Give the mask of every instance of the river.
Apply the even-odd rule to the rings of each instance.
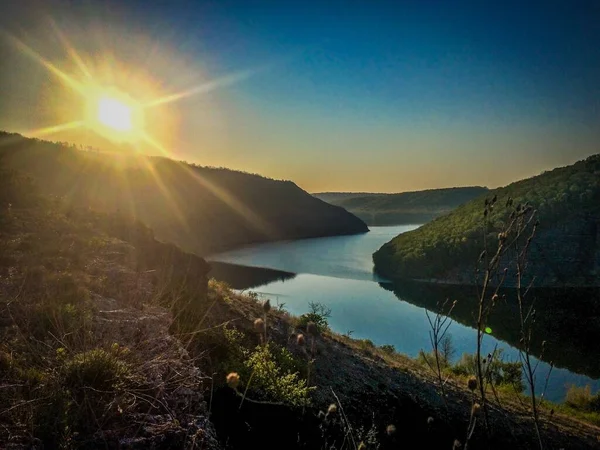
[[[208,257],[213,264],[213,276],[230,284],[236,290],[251,290],[266,298],[271,298],[273,305],[281,305],[292,314],[299,315],[309,311],[309,302],[322,303],[331,309],[330,327],[338,333],[351,333],[352,338],[369,339],[377,345],[391,344],[399,352],[415,357],[421,349],[427,351],[431,349],[426,308],[434,309],[437,303],[447,298],[459,301],[449,330],[455,350],[455,359],[459,359],[462,354],[475,352],[476,332],[472,326],[473,287],[458,287],[424,286],[417,283],[395,286],[373,273],[372,253],[396,235],[417,228],[416,226],[371,227],[370,233],[254,245]],[[555,350],[553,354],[545,353],[544,360],[554,360],[556,365],[547,378],[551,365],[541,360],[536,373],[536,385],[541,392],[547,384],[545,397],[553,401],[562,401],[568,385],[591,385],[593,393],[600,389],[600,377],[595,357],[565,343],[564,339],[557,337],[554,342],[548,338],[547,347]],[[510,310],[499,308],[494,321],[490,321],[492,332],[484,337],[483,346],[484,355],[496,347],[503,349],[503,359],[513,361],[519,361],[519,351],[513,346],[518,338]]]

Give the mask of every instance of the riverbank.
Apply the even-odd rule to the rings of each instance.
[[[394,424],[399,433],[398,440],[417,440],[428,446],[451,448],[455,438],[464,442],[474,396],[468,389],[465,377],[446,375],[445,400],[440,394],[434,374],[426,367],[415,360],[363,340],[358,340],[324,330],[315,339],[313,372],[311,378],[313,411],[326,410],[329,404],[339,402],[356,434],[362,426],[366,431],[373,425],[379,440],[383,442],[387,425]],[[482,428],[477,428],[472,439],[472,448],[535,448],[537,444],[527,405],[527,398],[504,389],[490,405],[491,435],[487,439]],[[542,419],[545,443],[551,448],[592,448],[597,445],[600,429],[596,424],[582,422],[584,415],[569,411],[570,416],[557,413],[558,407],[547,401],[542,407]],[[233,293],[222,286],[218,288],[230,299],[225,317],[255,345],[261,344],[254,326],[254,318],[263,317],[261,303],[254,298]],[[299,359],[306,359],[305,349],[296,345],[298,333],[307,334],[297,318],[281,311],[272,311],[268,315],[268,339],[286,348]],[[256,417],[242,417],[254,428]],[[284,424],[279,424],[282,430],[290,429]]]

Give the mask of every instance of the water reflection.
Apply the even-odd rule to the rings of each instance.
[[[333,311],[329,324],[334,331],[342,333],[352,331],[355,338],[372,340],[376,345],[391,344],[400,352],[415,357],[421,349],[429,349],[428,325],[424,308],[435,310],[437,302],[449,298],[458,300],[453,316],[456,321],[450,329],[456,350],[456,360],[464,353],[474,353],[475,343],[473,304],[476,293],[473,288],[467,287],[433,285],[414,283],[404,283],[400,286],[363,280],[345,279],[307,274],[295,275],[279,271],[223,264],[216,273],[220,279],[239,289],[250,289],[278,303],[284,303],[290,313],[297,315],[308,312],[308,302],[318,302],[328,305]],[[547,398],[556,401],[562,401],[567,383],[581,385],[590,384],[594,390],[600,389],[600,382],[574,372],[598,376],[597,356],[599,351],[584,337],[587,329],[584,324],[579,331],[569,327],[573,324],[564,318],[557,320],[539,319],[536,334],[544,335],[549,351],[544,359],[553,358],[558,368],[554,369],[548,385]],[[483,353],[491,352],[496,345],[504,350],[505,360],[518,361],[518,330],[515,326],[514,311],[510,305],[507,294],[507,302],[499,304],[489,324],[493,331],[493,335],[484,337]],[[567,293],[550,295],[536,290],[535,295],[540,306],[538,317],[545,317],[544,307],[552,311],[560,301],[570,303]],[[540,363],[538,370],[537,388],[541,390],[550,367],[547,363]],[[587,292],[592,297],[595,292]]]
[[[586,374],[594,378],[600,378],[600,348],[597,344],[598,324],[592,320],[582,321],[581,316],[596,317],[600,316],[600,306],[598,300],[600,296],[600,290],[596,288],[565,288],[563,289],[533,289],[528,292],[526,310],[532,300],[536,311],[536,319],[532,332],[532,354],[552,362],[558,367],[563,367],[580,374]],[[380,282],[382,288],[392,291],[399,299],[433,311],[446,299],[458,300],[452,314],[453,319],[469,327],[474,327],[476,322],[477,287],[471,286],[453,286],[411,282],[406,282],[395,285]],[[494,308],[487,324],[492,330],[495,337],[515,347],[519,348],[520,334],[516,293],[512,288],[499,291],[500,300]],[[542,357],[542,341],[546,341],[544,353]]]
[[[248,267],[212,261],[210,264],[211,268],[209,276],[218,280],[227,282],[231,288],[238,290],[244,290],[266,285],[272,282],[289,280],[294,278],[296,274],[289,272],[273,269],[257,267]]]

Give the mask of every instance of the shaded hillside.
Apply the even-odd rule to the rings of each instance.
[[[366,197],[388,195],[384,193],[355,192],[322,192],[318,193],[314,193],[313,195],[318,198],[329,203],[336,204],[350,198],[362,197]]]
[[[383,225],[420,224],[428,222],[441,215],[448,213],[460,205],[487,192],[488,188],[480,187],[458,187],[454,188],[435,189],[394,194],[359,193],[322,193],[314,194],[316,197],[335,205],[340,206],[359,217],[369,225]]]
[[[475,278],[474,268],[479,255],[484,247],[483,231],[484,221],[484,197],[497,199],[496,205],[488,216],[487,240],[490,245],[497,245],[502,225],[508,220],[511,211],[528,209],[535,212],[539,225],[529,253],[528,273],[535,276],[536,286],[586,285],[596,286],[600,285],[600,155],[594,155],[573,165],[556,169],[491,191],[485,196],[472,201],[414,231],[399,235],[376,252],[374,258],[376,270],[387,277],[398,279],[403,278],[430,279],[453,283],[473,283]],[[515,281],[509,275],[508,284]],[[507,202],[512,199],[510,207]]]
[[[150,229],[119,214],[107,214],[73,206],[38,194],[28,178],[0,169],[0,392],[0,447],[15,449],[50,448],[124,448],[248,449],[364,448],[364,445],[340,444],[350,429],[356,442],[368,441],[368,448],[397,449],[403,442],[419,440],[425,448],[451,448],[454,439],[465,436],[474,397],[461,376],[448,378],[444,400],[439,394],[432,376],[424,367],[392,351],[328,332],[314,333],[307,322],[257,301],[256,296],[243,296],[212,280],[207,282],[208,264],[201,258],[155,240]],[[490,412],[491,433],[487,436],[481,426],[473,429],[469,448],[531,448],[536,442],[520,398],[501,397]],[[549,409],[557,405],[543,404],[544,438],[550,448],[593,448],[598,429]],[[389,423],[402,430],[402,434],[389,433]],[[336,409],[343,411],[344,423],[337,419]]]
[[[127,212],[152,227],[159,239],[175,243],[190,251],[205,254],[257,242],[359,233],[368,231],[367,226],[360,220],[340,207],[332,206],[313,197],[290,181],[280,181],[235,171],[194,166],[165,158],[80,151],[71,146],[24,138],[18,135],[2,133],[0,137],[0,157],[5,166],[33,175],[45,193],[64,197],[73,204],[89,206],[100,210]]]
[[[155,240],[148,228],[119,214],[105,214],[39,196],[28,179],[12,172],[0,171],[0,347],[0,447],[19,450],[47,448],[120,449],[293,449],[322,448],[342,450],[361,448],[398,449],[406,442],[420,442],[424,448],[450,448],[456,438],[464,439],[475,399],[464,378],[453,376],[446,379],[446,394],[442,399],[431,373],[418,363],[387,349],[331,333],[325,328],[315,334],[307,322],[257,301],[256,296],[243,296],[206,277],[209,267],[201,258]],[[536,441],[522,399],[502,396],[490,411],[491,432],[487,436],[481,425],[473,429],[468,448],[479,449],[532,448]],[[542,417],[546,448],[594,449],[598,428],[550,409],[556,405],[545,402]],[[390,423],[402,433],[389,433]]]

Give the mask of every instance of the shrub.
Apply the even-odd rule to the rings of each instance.
[[[28,328],[32,336],[40,340],[45,339],[50,333],[63,336],[68,336],[73,340],[77,335],[76,331],[81,331],[86,317],[89,312],[82,308],[69,303],[62,305],[54,305],[47,302],[36,304],[28,313]]]
[[[502,361],[502,350],[501,348],[491,362],[487,361],[487,372],[490,380],[495,386],[504,385],[514,386],[517,391],[522,391],[524,388],[522,377],[522,364],[519,362]],[[450,370],[457,375],[464,376],[477,375],[476,357],[472,354],[463,354],[460,361],[451,367],[450,365]]]
[[[298,320],[298,327],[305,327],[309,322],[313,322],[317,327],[319,331],[324,331],[328,329],[328,320],[331,316],[331,309],[321,303],[311,302],[309,304],[310,311],[300,316]]]
[[[373,342],[369,339],[363,339],[358,341],[359,343],[359,345],[362,350],[366,350],[375,348],[375,346]]]
[[[12,357],[9,353],[2,350],[0,350],[0,372],[4,372],[5,373],[9,371],[12,366]]]
[[[250,388],[258,392],[268,400],[301,407],[309,405],[310,401],[309,395],[312,389],[307,386],[306,380],[300,378],[298,370],[299,364],[285,348],[280,348],[270,343],[268,345],[258,346],[245,362],[246,373],[250,372],[246,380],[252,377]]]
[[[580,410],[591,412],[600,412],[600,392],[599,392],[592,396],[590,384],[584,387],[580,387],[573,385],[571,385],[568,390],[565,397],[565,402],[567,405]]]
[[[420,350],[417,357],[417,361],[422,365],[428,367],[436,367],[436,360],[434,351],[427,352]],[[450,365],[448,360],[439,351],[439,360],[441,370],[447,369]],[[467,376],[468,372],[460,373],[459,374],[460,368],[454,373]]]
[[[102,349],[96,349],[89,351],[77,354],[72,358],[66,361],[63,368],[64,382],[65,386],[74,393],[76,393],[86,388],[90,388],[100,391],[110,391],[122,386],[131,372],[129,365],[123,361],[113,352],[108,352]]]
[[[394,346],[389,344],[385,344],[380,347],[382,351],[390,355],[395,353],[395,348]]]

